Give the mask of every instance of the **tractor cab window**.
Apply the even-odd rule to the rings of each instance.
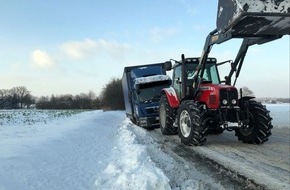
[[[215,84],[219,84],[220,82],[220,81],[217,69],[215,64],[207,64],[204,71],[203,77],[199,77],[206,81],[209,81]],[[186,66],[187,82],[192,84],[192,83],[194,79],[196,68],[198,64],[187,64]],[[199,74],[201,74],[200,72]]]
[[[219,84],[220,82],[220,81],[216,65],[214,64],[207,64],[202,78],[206,80],[206,81],[210,81],[214,84]]]
[[[181,80],[181,66],[179,66],[175,68],[173,74],[174,85],[175,84],[179,84],[179,83]]]
[[[174,70],[173,75],[173,88],[175,89],[178,96],[179,98],[181,95],[181,79],[182,81],[181,76],[181,66],[177,66]]]
[[[186,79],[187,77],[186,86],[188,87],[192,87],[194,81],[194,77],[196,69],[196,68],[198,64],[193,64],[193,63],[191,64],[186,64],[185,66],[186,70],[185,68],[186,72]]]

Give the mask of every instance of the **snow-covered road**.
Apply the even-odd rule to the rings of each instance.
[[[238,142],[233,132],[225,132],[220,135],[214,135],[208,136],[208,140],[204,146],[195,147],[195,146],[190,147],[182,145],[178,137],[174,136],[164,137],[158,130],[150,134],[156,141],[165,146],[164,151],[173,156],[181,157],[182,160],[188,165],[192,164],[199,168],[199,172],[205,174],[207,178],[211,177],[213,181],[221,183],[222,188],[227,187],[226,189],[254,189],[258,188],[275,189],[290,189],[290,154],[289,152],[290,148],[289,129],[275,129],[269,141],[262,145],[249,145]]]
[[[44,190],[59,189],[63,190],[116,189],[142,190],[161,189],[251,189],[259,188],[275,189],[290,189],[290,173],[289,152],[290,148],[289,129],[289,105],[285,112],[282,108],[272,107],[274,118],[273,122],[274,126],[273,133],[269,141],[262,145],[250,145],[239,142],[232,132],[225,132],[220,135],[208,136],[208,140],[204,146],[198,147],[183,146],[177,136],[162,136],[159,129],[148,131],[134,125],[125,118],[124,112],[120,111],[111,112],[95,111],[84,112],[68,117],[43,123],[38,121],[32,124],[22,123],[20,118],[16,117],[17,122],[11,123],[1,120],[0,129],[0,190],[36,190],[40,189]],[[40,118],[39,112],[34,112],[33,117]]]

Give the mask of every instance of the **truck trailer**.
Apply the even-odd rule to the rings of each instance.
[[[162,89],[171,86],[171,78],[166,74],[166,70],[171,70],[171,63],[156,63],[154,64],[142,65],[126,67],[125,66],[122,79],[122,83],[124,98],[126,113],[127,117],[135,124],[141,127],[148,129],[153,129],[159,126],[159,107],[160,93]]]

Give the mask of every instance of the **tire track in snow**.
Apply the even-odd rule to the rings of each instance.
[[[186,180],[191,179],[194,183],[195,188],[200,189],[199,186],[204,188],[244,189],[289,189],[289,177],[290,173],[289,162],[289,137],[283,129],[274,130],[272,135],[269,141],[262,145],[251,145],[242,143],[237,140],[233,133],[226,132],[220,135],[212,135],[208,137],[208,141],[204,146],[196,147],[195,146],[189,147],[182,144],[177,136],[163,136],[158,129],[151,131],[147,131],[136,126],[132,128],[138,135],[140,142],[146,144],[151,154],[152,159],[156,162],[157,166],[161,168],[171,181],[171,188],[184,189],[192,186],[186,184]],[[179,167],[170,166],[171,169],[176,171],[169,171],[168,168],[158,156],[162,152],[175,161],[164,161],[170,164],[177,164]],[[182,178],[184,178],[185,184],[182,184]],[[176,175],[182,175],[177,179]],[[154,150],[157,146],[159,150]],[[188,179],[186,179],[185,175],[188,175]],[[142,130],[143,134],[139,132]]]
[[[240,175],[236,172],[233,172],[213,160],[207,158],[193,151],[188,147],[181,144],[176,136],[164,136],[160,134],[159,129],[152,131],[147,131],[137,126],[133,125],[131,129],[137,136],[139,143],[146,144],[147,150],[151,158],[159,168],[161,168],[170,180],[171,189],[236,189],[236,190],[243,189],[262,189],[264,188],[245,177]]]

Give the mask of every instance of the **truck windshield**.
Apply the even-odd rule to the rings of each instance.
[[[170,86],[170,81],[160,81],[156,82],[150,83],[140,85],[138,95],[140,104],[141,103],[145,103],[158,102],[160,98],[160,93],[162,89],[167,87]]]

